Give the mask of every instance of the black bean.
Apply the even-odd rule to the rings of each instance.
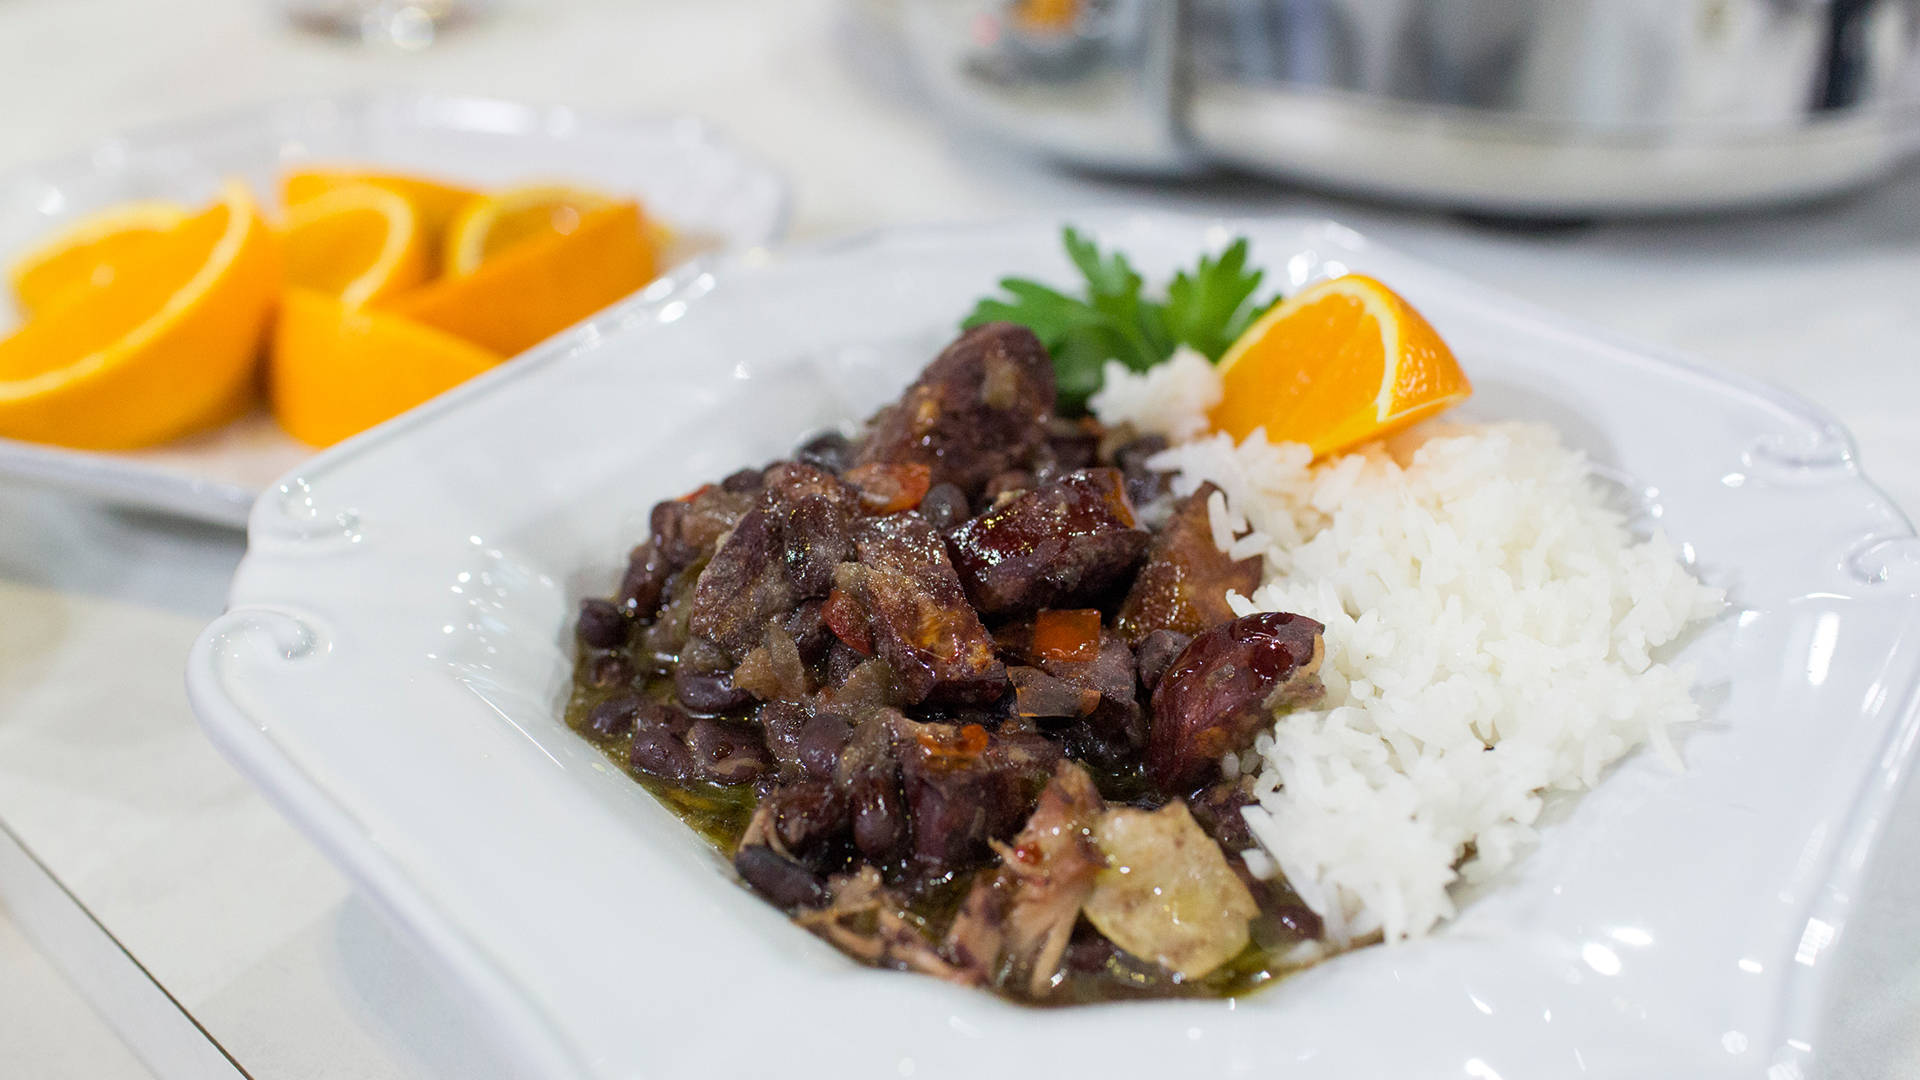
[[[802,769],[814,778],[825,779],[832,776],[841,750],[846,744],[851,732],[851,724],[845,719],[833,713],[822,713],[811,718],[801,730],[796,744],[797,758]]]
[[[755,844],[741,848],[734,858],[734,865],[742,880],[775,905],[785,909],[822,907],[830,901],[830,894],[824,880],[800,864],[782,856],[766,845]]]
[[[591,598],[582,601],[577,624],[577,633],[581,641],[596,648],[617,648],[626,644],[631,628],[631,622],[614,603],[603,599]]]
[[[953,483],[942,483],[933,486],[922,499],[918,511],[939,531],[946,532],[971,516],[971,510],[964,491]]]
[[[772,795],[773,825],[778,838],[791,851],[804,855],[841,834],[847,825],[848,805],[840,789],[828,781],[803,780],[780,788]]]
[[[630,617],[638,619],[651,618],[659,609],[666,586],[672,575],[672,568],[657,544],[650,541],[637,547],[630,553],[628,567],[624,574],[616,600],[617,605]]]
[[[853,833],[856,847],[870,859],[883,860],[896,855],[907,836],[906,814],[897,783],[891,775],[872,775],[856,785],[852,793],[854,818]]]
[[[708,718],[695,721],[686,733],[685,742],[704,778],[723,784],[744,783],[771,771],[772,763],[757,731],[743,726]]]
[[[699,776],[699,768],[685,744],[671,732],[662,728],[640,725],[636,729],[629,753],[629,763],[635,769],[663,779],[683,782]]]
[[[585,723],[588,730],[597,736],[608,738],[621,735],[632,729],[645,703],[638,695],[627,693],[617,695],[604,700],[589,711]]]
[[[840,473],[851,463],[854,448],[847,437],[836,431],[829,430],[812,436],[800,444],[795,456],[799,461],[836,474]]]
[[[718,714],[744,708],[753,702],[752,695],[735,686],[730,672],[704,673],[691,670],[683,663],[674,673],[675,692],[682,705],[695,712],[707,714]]]
[[[625,685],[631,682],[635,675],[633,664],[626,656],[618,653],[607,653],[593,658],[588,667],[588,685],[601,689]]]

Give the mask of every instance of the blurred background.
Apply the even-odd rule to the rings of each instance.
[[[1920,502],[1920,167],[1920,0],[378,0],[0,0],[0,171],[105,145],[120,134],[295,96],[413,88],[622,113],[694,115],[769,163],[791,183],[787,242],[804,245],[890,225],[1128,205],[1233,215],[1290,213],[1333,218],[1400,249],[1601,328],[1790,388],[1829,410],[1855,434],[1864,468],[1911,514]],[[17,843],[0,854],[0,1074],[24,1076],[485,1077],[515,1074],[490,1048],[486,1026],[201,739],[179,689],[180,658],[221,599],[244,538],[0,480],[0,821]],[[1842,952],[1827,1043],[1831,1075],[1865,1078],[1920,1064],[1920,828],[1892,839]],[[165,838],[165,854],[109,859],[83,841],[91,828]],[[153,985],[101,973],[130,955]],[[1909,793],[1902,820],[1920,823],[1920,799]]]

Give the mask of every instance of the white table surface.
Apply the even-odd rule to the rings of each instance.
[[[1857,436],[1865,469],[1910,511],[1920,496],[1920,169],[1863,194],[1781,213],[1522,234],[1230,179],[1163,188],[1051,171],[942,126],[924,109],[883,44],[833,0],[574,3],[496,0],[493,17],[417,55],[339,45],[289,33],[265,0],[8,0],[0,5],[0,168],[80,147],[107,133],[295,92],[410,86],[620,109],[699,113],[788,172],[795,187],[794,239],[806,241],[884,225],[1127,203],[1240,213],[1299,211],[1327,214],[1516,294],[1795,390],[1835,413]],[[196,1023],[241,1072],[256,1078],[497,1077],[517,1074],[489,1042],[489,1025],[209,748],[183,699],[181,668],[191,638],[218,609],[244,541],[232,533],[114,510],[56,492],[0,484],[0,819],[156,983],[103,989],[90,946],[22,899],[31,882],[0,878],[0,1077],[215,1076],[166,1043]],[[1910,788],[1870,885],[1835,954],[1838,990],[1819,1048],[1828,1077],[1920,1076],[1920,786]]]

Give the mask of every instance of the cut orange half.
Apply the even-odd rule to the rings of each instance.
[[[486,260],[527,242],[571,234],[580,228],[587,215],[614,205],[615,199],[600,193],[562,186],[526,186],[472,199],[458,212],[448,226],[441,260],[446,274],[458,276],[473,272]]]
[[[350,306],[358,306],[416,287],[427,278],[427,245],[414,208],[407,199],[385,188],[362,184],[343,186],[291,207],[281,245],[286,284],[334,295]]]
[[[381,305],[395,313],[431,325],[507,357],[514,355],[640,288],[655,276],[656,254],[636,203],[625,202],[587,213],[574,231],[527,241],[487,260],[469,275],[444,278]]]
[[[316,291],[294,288],[286,292],[276,324],[268,367],[268,396],[275,418],[290,435],[315,446],[327,446],[392,417],[498,364],[500,356],[445,333],[397,316],[350,306]]]
[[[1400,429],[1468,398],[1472,386],[1440,335],[1409,303],[1378,281],[1361,275],[1347,275],[1314,284],[1276,307],[1241,335],[1221,358],[1219,367],[1225,393],[1210,417],[1215,428],[1239,439],[1262,427],[1270,441],[1306,443],[1318,456],[1339,451]]]
[[[192,212],[181,204],[163,201],[144,201],[114,206],[74,222],[18,260],[10,267],[9,278],[21,310],[28,315],[43,313],[79,288],[109,285],[121,267],[148,249],[159,236],[184,222]]]
[[[151,248],[119,270],[107,285],[87,289],[0,341],[0,436],[89,448],[125,448],[151,444],[225,419],[237,412],[251,396],[258,348],[277,293],[279,275],[274,237],[242,185],[229,184],[220,201],[157,236]]]

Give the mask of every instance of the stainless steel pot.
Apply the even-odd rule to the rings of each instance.
[[[900,13],[906,43],[935,96],[958,115],[1083,166],[1173,174],[1222,163],[1336,188],[1489,213],[1594,214],[1720,208],[1806,197],[1868,182],[1920,149],[1920,0],[906,0]]]

